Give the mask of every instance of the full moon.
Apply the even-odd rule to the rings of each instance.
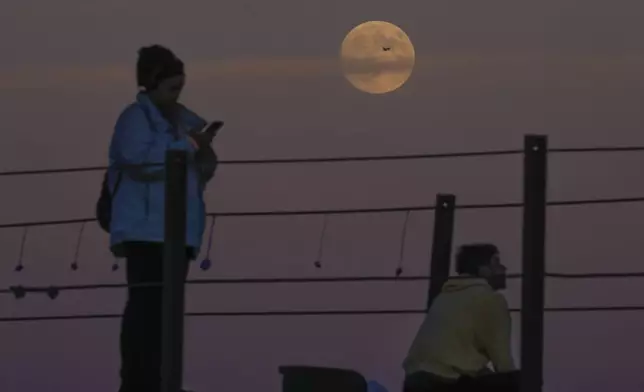
[[[356,89],[372,94],[385,94],[396,90],[405,84],[411,75],[415,62],[415,53],[413,45],[406,33],[396,25],[382,21],[370,21],[358,25],[349,32],[344,39],[341,46],[340,54],[344,76]]]

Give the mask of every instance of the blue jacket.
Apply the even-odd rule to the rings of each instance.
[[[367,392],[388,392],[388,391],[384,386],[377,382],[372,380],[373,381],[369,381],[367,385]]]
[[[208,168],[204,168],[204,163],[197,159],[195,149],[185,136],[187,131],[198,126],[203,126],[207,123],[194,113],[183,107],[179,117],[179,129],[175,131],[145,93],[138,93],[135,102],[127,106],[117,120],[109,151],[110,168],[108,172],[108,181],[112,195],[112,216],[110,226],[110,245],[116,256],[123,256],[121,244],[128,241],[164,242],[165,188],[165,176],[163,166],[153,166],[134,168],[123,168],[123,166],[150,163],[164,163],[166,150],[175,149],[188,151],[187,196],[187,219],[186,242],[194,251],[194,256],[199,253],[205,224],[205,207],[203,199],[203,191],[207,182],[213,176],[216,163],[216,155]],[[115,194],[113,189],[120,174],[120,181]]]

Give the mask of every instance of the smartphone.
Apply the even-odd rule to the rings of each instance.
[[[207,124],[201,129],[200,133],[206,132],[211,134],[213,138],[223,126],[224,125],[223,121],[212,121]]]

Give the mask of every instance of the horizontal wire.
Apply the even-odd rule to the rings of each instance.
[[[290,210],[249,211],[231,212],[213,212],[206,214],[207,216],[226,217],[294,216],[315,215],[372,214],[373,213],[385,213],[415,211],[431,211],[436,209],[436,205],[417,205],[413,206],[400,206],[394,207],[372,208],[340,209],[316,210]],[[644,196],[640,197],[604,198],[575,200],[553,201],[547,203],[548,206],[556,207],[559,206],[576,206],[606,204],[623,204],[644,202]],[[0,229],[45,226],[63,225],[83,223],[96,221],[96,218],[76,218],[78,219],[49,220],[26,222],[20,222],[0,224]],[[522,208],[523,203],[517,202],[509,202],[505,203],[463,204],[454,206],[456,210],[489,209]]]
[[[473,157],[516,155],[524,153],[523,149],[507,149],[503,150],[489,150],[462,152],[440,153],[408,154],[360,156],[306,158],[288,158],[233,160],[220,160],[218,164],[229,165],[287,164],[353,162],[409,160]],[[82,167],[51,169],[19,170],[6,171],[0,172],[0,176],[13,176],[70,173],[98,171],[106,171],[109,166],[89,166]],[[644,146],[606,146],[602,147],[588,147],[554,148],[547,149],[551,153],[576,153],[599,152],[631,152],[644,151]],[[128,165],[128,167],[140,167],[161,166],[165,163],[144,163],[146,164]]]
[[[42,226],[47,226],[68,225],[81,223],[94,222],[98,220],[95,218],[80,218],[76,219],[50,220],[37,221],[8,223],[6,224],[0,224],[0,229],[13,228],[33,227]]]
[[[577,307],[573,306],[569,307],[562,307],[544,308],[544,312],[556,312],[560,313],[571,312],[621,312],[640,311],[644,311],[644,305],[633,305],[631,306],[599,306]]]
[[[636,197],[605,198],[586,199],[578,200],[553,201],[546,204],[549,206],[582,206],[586,205],[609,204],[620,204],[635,203],[644,202],[644,196],[638,196]]]
[[[413,211],[431,211],[436,209],[436,206],[432,205],[417,205],[413,206],[401,206],[393,207],[371,208],[339,209],[317,210],[280,210],[258,211],[222,212],[212,213],[208,213],[207,216],[226,217],[260,216],[281,216],[304,215],[332,215],[355,214],[387,213]]]
[[[208,279],[196,279],[186,280],[186,285],[220,284],[281,284],[316,283],[354,283],[367,282],[430,281],[433,277],[425,275],[418,275],[414,276],[364,276],[342,277],[308,277],[286,278],[230,278]],[[66,285],[32,286],[12,286],[8,289],[0,289],[0,294],[13,294],[17,289],[25,293],[34,292],[47,292],[52,289],[59,291],[80,291],[106,289],[139,288],[157,288],[163,286],[163,282],[151,282],[139,284],[115,283]],[[610,278],[639,278],[644,277],[644,272],[612,272],[608,273],[579,273],[575,274],[563,273],[546,273],[544,277],[560,279],[587,279]],[[507,274],[506,279],[522,279],[524,274]],[[450,276],[449,279],[467,279],[467,276]]]
[[[445,153],[408,154],[363,156],[306,158],[252,159],[254,160],[218,160],[219,165],[249,165],[268,164],[323,163],[351,162],[380,161],[410,160],[452,158],[492,156],[497,156],[523,154],[524,150],[489,150],[485,151],[477,151]],[[65,168],[55,169],[29,170],[17,170],[0,172],[0,176],[13,176],[86,172],[107,170],[109,166],[90,166],[88,167]],[[127,167],[138,167],[163,166],[165,163],[146,163],[148,164],[130,165]]]
[[[196,279],[186,280],[185,284],[192,285],[215,284],[277,284],[310,283],[336,283],[365,282],[418,281],[427,281],[432,279],[428,276],[357,276],[353,277],[309,277],[287,278],[240,278],[206,279]],[[13,286],[27,291],[36,291],[40,292],[52,287],[62,291],[72,291],[102,289],[133,288],[157,288],[163,286],[163,282],[150,282],[146,283],[129,285],[124,283],[90,284],[82,285],[40,286]],[[0,290],[0,293],[12,293],[11,288],[7,290]]]
[[[254,160],[221,160],[220,163],[225,164],[237,165],[258,164],[281,164],[304,163],[324,163],[347,162],[378,161],[409,160],[434,159],[456,158],[469,157],[497,156],[522,154],[524,150],[511,149],[509,150],[495,150],[477,151],[461,152],[441,153],[407,154],[388,155],[366,156],[311,158],[266,159]]]
[[[644,146],[599,146],[597,147],[581,147],[559,148],[549,148],[547,152],[554,153],[577,153],[600,152],[604,153],[621,152],[635,152],[644,151]]]
[[[362,156],[329,157],[311,158],[288,158],[233,160],[220,160],[219,164],[238,165],[316,163],[356,162],[369,161],[386,161],[452,158],[471,157],[513,155],[525,153],[520,149],[508,149],[504,150],[492,150],[461,152],[441,153],[407,154]],[[17,170],[0,172],[0,176],[11,176],[68,173],[95,171],[105,171],[108,166],[90,166],[83,167],[52,169],[26,170]],[[576,153],[599,152],[631,152],[644,151],[644,146],[605,146],[603,147],[583,147],[561,148],[549,148],[548,153]],[[161,166],[165,163],[146,163],[148,164],[130,165],[131,167]]]
[[[314,283],[343,283],[376,282],[417,281],[431,281],[431,276],[421,275],[419,276],[365,276],[343,277],[309,277],[287,278],[235,278],[213,279],[200,279],[186,280],[186,285],[219,284],[281,284]],[[19,289],[25,292],[45,292],[50,289],[56,289],[60,291],[79,291],[105,289],[132,288],[157,288],[163,286],[163,282],[150,282],[146,283],[128,285],[124,283],[91,284],[79,285],[64,285],[58,286],[54,285],[44,286],[13,286],[8,289],[4,289],[0,290],[0,294],[6,294],[13,293],[13,289]],[[522,274],[510,274],[506,277],[509,279],[521,278]],[[466,277],[450,277],[450,279],[461,279]]]
[[[600,272],[602,273],[547,273],[546,276],[551,278],[568,279],[587,279],[610,278],[640,278],[644,277],[644,272],[616,272],[606,273]]]
[[[191,317],[255,317],[278,316],[344,316],[355,315],[359,316],[372,315],[391,315],[414,314],[426,314],[426,309],[384,309],[380,310],[316,310],[302,311],[298,310],[288,311],[257,311],[235,312],[186,312],[184,316]],[[113,314],[77,314],[45,316],[32,316],[0,317],[0,323],[17,322],[52,321],[77,320],[106,319],[120,319],[122,314],[111,313]],[[544,312],[617,312],[640,311],[644,310],[644,306],[598,306],[594,307],[548,307],[544,308]],[[513,313],[519,313],[521,310],[517,308],[513,308],[509,310]]]
[[[0,177],[13,176],[38,175],[57,174],[100,171],[106,171],[110,166],[88,166],[86,167],[60,168],[58,169],[45,169],[23,170],[16,170],[0,172]],[[150,167],[158,167],[165,166],[165,162],[161,163],[147,163],[135,164],[119,166],[120,168],[127,169]]]
[[[579,206],[603,204],[623,204],[644,202],[644,196],[640,196],[636,197],[603,198],[586,199],[570,200],[550,201],[545,204],[551,207],[574,206]],[[519,202],[510,202],[506,203],[471,204],[461,204],[455,205],[455,210],[476,209],[492,209],[515,208],[519,208],[523,207],[523,203]]]
[[[354,214],[389,213],[395,212],[418,211],[431,211],[437,208],[433,205],[418,205],[414,206],[407,206],[374,208],[337,209],[319,210],[282,210],[260,211],[220,212],[207,213],[206,216],[210,217],[214,216],[219,217],[279,216],[291,216],[296,215],[300,216],[309,215],[331,215]],[[4,224],[0,224],[0,229],[13,228],[74,224],[90,222],[96,221],[96,218],[80,218],[76,219],[55,220],[24,222],[20,222]]]

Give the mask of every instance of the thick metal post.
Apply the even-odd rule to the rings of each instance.
[[[526,135],[524,143],[524,190],[522,268],[523,280],[522,284],[521,329],[521,392],[541,392],[543,381],[544,300],[545,278],[545,243],[547,188],[547,137],[538,135]]]
[[[165,166],[166,177],[165,192],[165,227],[163,273],[162,349],[162,366],[161,370],[162,392],[180,392],[182,387],[183,357],[184,300],[185,284],[183,271],[187,262],[186,244],[187,164],[187,155],[185,151],[172,150],[167,152]]]
[[[433,301],[440,292],[443,285],[448,279],[450,272],[452,243],[453,239],[455,199],[455,195],[447,194],[437,194],[435,205],[434,228],[431,257],[430,276],[426,309],[429,310]]]

